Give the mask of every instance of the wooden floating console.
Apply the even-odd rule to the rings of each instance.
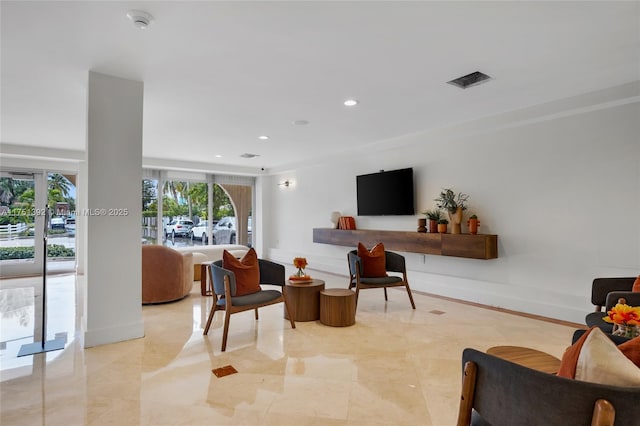
[[[379,242],[383,242],[386,249],[408,252],[479,259],[494,259],[498,257],[497,240],[497,235],[485,234],[452,234],[424,233],[404,231],[370,230],[344,230],[328,228],[313,228],[313,242],[343,246],[357,247],[358,241],[369,247]]]

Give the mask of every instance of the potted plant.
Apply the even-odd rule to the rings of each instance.
[[[437,227],[438,233],[447,233],[447,226],[449,222],[448,220],[444,219],[439,219],[438,222]]]
[[[432,209],[434,210],[427,210],[422,213],[427,217],[428,221],[428,227],[429,233],[437,233],[437,225],[439,220],[442,219],[442,215],[441,211],[437,209]]]
[[[477,215],[473,214],[474,215],[471,215],[467,222],[468,227],[469,229],[469,233],[473,235],[476,235],[478,231],[478,227],[480,226],[480,222],[478,219]]]
[[[453,234],[457,234],[461,233],[461,227],[463,211],[467,208],[465,204],[470,196],[461,192],[457,194],[450,188],[443,188],[439,197],[434,200],[438,202],[437,207],[447,211],[451,222],[453,226],[452,231]]]

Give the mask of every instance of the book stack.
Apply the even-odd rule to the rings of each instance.
[[[349,230],[354,230],[356,229],[355,220],[353,217],[349,216],[342,216],[339,218],[338,229]]]

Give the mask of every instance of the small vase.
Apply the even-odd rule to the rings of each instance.
[[[447,224],[438,224],[437,227],[438,232],[441,233],[447,233]]]
[[[427,220],[423,218],[419,218],[421,219],[418,219],[418,225],[417,232],[425,233],[426,231],[426,222]]]
[[[467,222],[468,227],[469,229],[469,233],[473,235],[476,235],[478,231],[478,227],[480,224],[479,220],[477,219],[469,219]]]
[[[461,207],[458,207],[456,211],[452,213],[453,212],[448,213],[451,225],[452,225],[451,233],[454,234],[460,234],[461,232],[461,225],[462,221],[463,211]]]
[[[432,220],[431,218],[428,222],[429,229],[429,233],[438,233],[438,227],[437,220]]]
[[[625,337],[628,338],[634,338],[640,336],[640,326],[636,325],[614,324],[612,335]]]

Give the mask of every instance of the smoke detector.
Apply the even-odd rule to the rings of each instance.
[[[144,11],[136,10],[132,10],[127,13],[127,17],[131,20],[136,27],[142,30],[146,29],[149,26],[153,19],[153,16],[148,13]]]

